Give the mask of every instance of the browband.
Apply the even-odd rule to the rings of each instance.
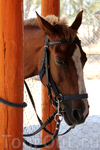
[[[81,40],[73,40],[69,41],[65,40],[61,40],[59,41],[52,41],[47,43],[46,45],[48,46],[53,45],[64,44],[77,43],[81,43]]]

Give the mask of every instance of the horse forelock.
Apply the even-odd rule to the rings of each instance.
[[[67,20],[66,18],[60,19],[54,15],[49,15],[45,17],[42,17],[52,25],[57,24],[59,25],[58,29],[59,27],[59,31],[61,31],[61,35],[62,33],[61,37],[67,40],[74,40],[76,35],[76,31],[71,29],[72,28],[68,27]],[[24,26],[28,26],[39,27],[39,24],[37,18],[32,18],[24,21]]]
[[[78,32],[72,29],[68,26],[67,19],[65,17],[61,19],[60,19],[54,15],[49,15],[44,18],[44,19],[50,23],[51,25],[58,24],[58,31],[61,31],[61,37],[67,40],[74,40],[76,36],[77,33]]]
[[[68,25],[63,24],[59,24],[59,28],[58,26],[59,32],[61,31],[61,33],[60,37],[69,41],[74,40],[75,40],[75,38],[77,33],[78,32],[74,30],[67,26]]]

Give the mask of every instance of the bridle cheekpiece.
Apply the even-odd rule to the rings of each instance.
[[[48,90],[48,93],[50,100],[51,103],[54,104],[59,100],[60,102],[62,101],[71,100],[82,99],[86,99],[88,98],[88,94],[87,93],[83,94],[79,94],[67,95],[63,95],[60,93],[59,92],[55,84],[55,82],[54,82],[50,73],[49,66],[49,46],[52,45],[64,44],[77,43],[81,43],[81,41],[79,40],[73,40],[69,41],[65,40],[55,41],[50,42],[47,36],[46,36],[45,40],[44,53],[42,63],[40,70],[40,79],[42,83],[42,79],[45,73],[46,73],[47,80],[47,84],[46,86]],[[54,99],[55,100],[53,100],[51,92],[51,86],[55,96]]]

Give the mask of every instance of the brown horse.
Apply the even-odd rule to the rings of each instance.
[[[33,19],[27,20],[24,23],[24,78],[28,78],[33,76],[38,75],[41,65],[43,56],[45,39],[46,34],[50,42],[51,41],[59,41],[63,40],[70,41],[79,40],[78,36],[77,35],[77,31],[81,24],[82,20],[82,14],[82,10],[77,16],[75,20],[71,26],[67,25],[66,19],[58,20],[60,19],[52,15],[48,16],[45,18],[40,17],[37,13],[37,19]],[[51,75],[54,81],[59,92],[63,95],[83,94],[87,92],[86,91],[84,83],[83,72],[83,68],[87,60],[86,55],[83,51],[80,43],[66,43],[68,44],[50,45],[49,48],[49,66]],[[89,113],[89,107],[87,98],[85,99],[67,100],[60,104],[61,108],[64,112],[63,113],[64,118],[68,125],[74,125],[79,124],[84,122]],[[46,75],[45,73],[42,79],[42,83],[46,86],[47,82]],[[52,25],[57,24],[56,27]]]

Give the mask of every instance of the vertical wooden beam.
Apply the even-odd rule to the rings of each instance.
[[[22,0],[0,0],[0,97],[8,101],[18,103],[22,103],[23,101],[23,26],[22,22],[23,22],[22,18],[23,8]],[[5,105],[0,103],[0,150],[5,150],[3,149],[12,150],[16,150],[14,149],[22,150],[23,148],[22,138],[23,130],[23,109],[16,108],[8,106]]]
[[[52,14],[56,15],[56,16],[60,17],[60,0],[41,0],[41,15],[45,17],[46,16]],[[47,89],[42,85],[41,84],[42,88],[42,97],[41,95],[42,99],[41,101],[42,113],[42,121],[45,122],[46,120],[55,110],[50,104],[50,102],[48,96]],[[42,150],[47,150],[49,149],[52,150],[50,149],[55,150],[59,150],[58,137],[57,137],[55,141],[52,144],[45,148],[42,148]],[[47,133],[43,131],[42,134],[42,143],[44,143],[48,141],[49,139],[50,141],[51,136],[47,134]],[[47,129],[52,132],[54,133],[55,129],[56,122],[54,121],[49,125],[48,125]]]
[[[46,16],[52,14],[53,14],[58,17],[60,17],[60,0],[41,0],[41,15],[45,17]]]

